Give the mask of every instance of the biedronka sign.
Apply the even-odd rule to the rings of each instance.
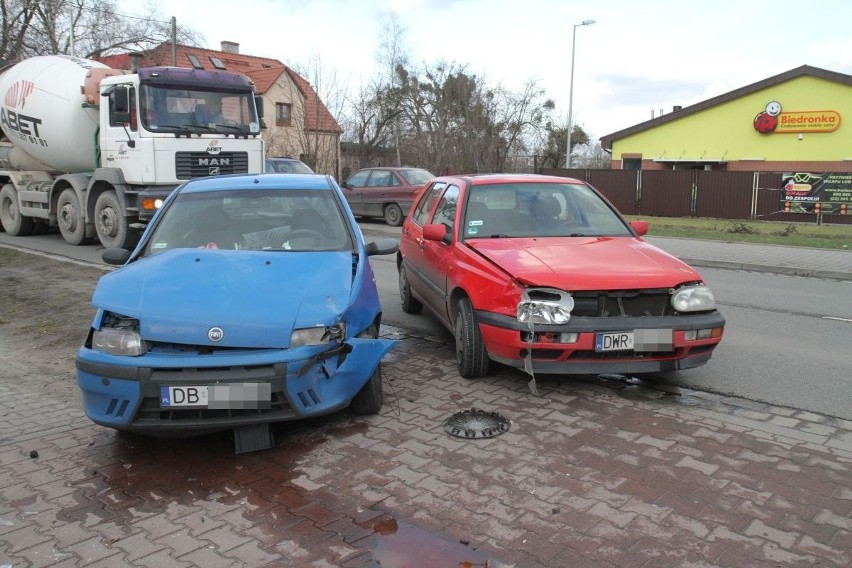
[[[774,100],[767,104],[766,108],[754,118],[754,129],[761,134],[784,133],[820,133],[831,132],[839,128],[841,121],[841,116],[837,111],[831,110],[802,111],[782,112],[781,104]]]

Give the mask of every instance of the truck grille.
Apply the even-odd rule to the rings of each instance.
[[[175,156],[176,179],[188,180],[192,178],[231,174],[248,173],[248,152],[225,152],[214,155],[203,152],[177,152]]]

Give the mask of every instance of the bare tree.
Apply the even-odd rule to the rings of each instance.
[[[17,60],[25,48],[25,39],[30,33],[30,29],[35,14],[37,0],[0,0],[0,16],[2,20],[2,28],[0,32],[0,61],[7,62]]]
[[[19,60],[33,55],[70,54],[90,58],[115,52],[149,49],[171,39],[171,22],[155,13],[151,8],[142,16],[123,14],[114,0],[1,0],[2,4],[3,38],[0,44],[0,56],[7,61]],[[177,41],[185,45],[200,45],[199,33],[180,26],[177,30]]]
[[[553,168],[564,167],[565,163],[566,149],[566,134],[567,128],[554,125],[552,121],[545,124],[546,139],[539,143],[536,152],[541,158],[540,166],[544,168]],[[590,139],[583,127],[576,123],[572,125],[571,145],[572,151],[572,156],[576,153],[578,148],[589,144]]]
[[[572,154],[575,154],[577,167],[589,169],[611,169],[612,165],[612,159],[611,154],[607,153],[602,147],[599,141],[582,144],[577,147],[572,147]],[[572,157],[572,165],[575,165],[574,157]]]
[[[304,126],[300,129],[296,129],[297,145],[309,164],[318,172],[336,175],[340,135],[339,124],[330,122],[327,118],[342,116],[347,97],[348,85],[338,77],[336,70],[324,67],[320,55],[315,53],[308,62],[299,66],[296,70],[299,75],[309,83],[309,88],[313,89],[315,97],[310,104],[294,105],[294,119]],[[306,101],[311,99],[311,93],[302,93]]]
[[[409,54],[405,39],[406,29],[402,26],[397,12],[391,12],[381,31],[379,48],[377,54],[377,60],[381,69],[381,75],[387,78],[388,84],[388,92],[392,94],[398,91],[400,87],[396,70],[400,67],[406,67],[409,62]],[[381,114],[389,118],[388,126],[390,127],[393,136],[396,153],[396,165],[401,167],[402,163],[400,148],[400,126],[398,120],[400,114],[397,109],[391,107]],[[384,96],[385,104],[395,102],[392,97]]]
[[[402,134],[400,144],[409,154],[415,156],[417,164],[436,172],[454,171],[467,172],[503,171],[516,161],[507,160],[512,155],[527,154],[546,123],[553,108],[553,101],[543,100],[543,91],[533,82],[528,83],[522,91],[514,92],[504,88],[488,86],[484,78],[469,74],[463,65],[441,62],[434,65],[425,65],[421,71],[413,73],[402,67],[398,68]]]
[[[384,154],[383,150],[390,148],[398,148],[393,127],[400,115],[400,108],[396,102],[388,100],[395,92],[382,87],[380,83],[373,82],[360,88],[356,96],[349,103],[349,117],[345,125],[346,139],[353,143],[354,153],[358,167],[364,167],[368,165],[382,165],[374,163],[376,157]],[[401,157],[397,155],[397,162],[401,162]]]

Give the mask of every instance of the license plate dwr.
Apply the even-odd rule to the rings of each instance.
[[[630,350],[634,348],[634,336],[633,332],[604,332],[596,334],[595,348],[595,352]]]

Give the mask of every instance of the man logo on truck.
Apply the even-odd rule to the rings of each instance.
[[[225,166],[230,165],[230,158],[225,157],[223,158],[198,158],[198,166]]]

